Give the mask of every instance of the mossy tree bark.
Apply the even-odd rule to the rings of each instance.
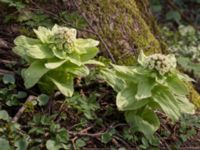
[[[113,59],[116,63],[121,64],[125,64],[129,65],[134,63],[137,56],[139,50],[143,50],[147,54],[151,54],[159,52],[164,54],[165,50],[165,45],[159,37],[159,28],[158,28],[150,10],[148,0],[71,0],[71,2],[77,10],[88,23],[88,30],[91,30],[94,34],[88,32],[86,36],[97,38],[101,43],[100,47],[102,52]],[[197,92],[190,86],[191,96],[192,101],[196,104],[200,103],[200,98]],[[111,54],[108,54],[110,50]]]

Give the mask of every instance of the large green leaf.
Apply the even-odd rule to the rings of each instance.
[[[53,34],[52,34],[51,30],[48,29],[44,27],[38,27],[37,31],[35,28],[34,31],[35,33],[42,43],[48,43],[49,42],[51,37],[52,37]]]
[[[46,67],[50,69],[52,69],[54,75],[57,74],[56,72],[60,72],[63,74],[61,75],[66,74],[70,73],[75,75],[79,77],[84,77],[88,75],[89,75],[89,71],[88,67],[87,67],[83,65],[79,66],[66,60],[61,60],[56,62],[54,62],[52,61],[45,64]],[[56,69],[55,71],[53,70]]]
[[[146,78],[151,75],[149,71],[145,70],[143,67],[137,66],[126,66],[112,65],[115,71],[116,71],[116,75],[120,78],[126,81],[127,83],[132,82],[137,83],[139,81],[144,79],[145,78]]]
[[[32,45],[36,45],[40,43],[40,41],[36,39],[31,38],[21,35],[22,36],[18,36],[14,41],[15,45],[17,45],[13,48],[13,52],[14,52],[18,55],[27,60],[28,59],[27,56],[27,51]]]
[[[106,81],[113,89],[117,92],[121,91],[125,86],[125,82],[116,75],[114,70],[106,69],[102,69],[100,72],[100,77]]]
[[[53,54],[59,59],[65,59],[66,55],[66,52],[56,48],[57,47],[53,47],[52,50]]]
[[[55,59],[53,60],[49,60],[46,64],[45,62],[45,67],[49,69],[55,69],[59,67],[64,64],[67,60],[63,60]]]
[[[15,45],[19,46],[28,47],[30,46],[39,44],[41,42],[37,39],[30,38],[22,35],[20,36],[18,36],[14,41]]]
[[[114,69],[115,70],[117,75],[121,78],[125,80],[129,80],[135,82],[134,79],[136,78],[134,78],[136,74],[135,74],[137,71],[136,67],[132,66],[126,66],[112,65]]]
[[[79,38],[74,41],[75,45],[75,46],[80,54],[84,53],[88,53],[88,48],[96,47],[99,43],[100,42],[92,39],[85,39]]]
[[[178,103],[174,96],[166,89],[162,87],[157,87],[155,90],[153,97],[153,99],[161,108],[166,114],[169,117],[174,121],[177,121],[179,118],[181,114],[180,115],[180,111]]]
[[[178,95],[177,94],[176,98],[180,109],[182,113],[194,114],[195,112],[195,106],[188,100],[186,96]]]
[[[84,66],[77,66],[73,65],[75,66],[66,67],[65,72],[69,72],[79,77],[84,77],[88,75],[89,75],[89,71],[88,67]]]
[[[53,57],[53,53],[52,52],[47,46],[43,44],[44,45],[40,44],[36,44],[38,45],[33,45],[28,48],[27,51],[27,55],[33,58],[38,59],[52,58]]]
[[[135,110],[140,108],[147,104],[150,101],[147,99],[141,100],[137,100],[135,97],[137,90],[136,91],[137,86],[134,84],[132,84],[130,85],[122,90],[122,91],[119,92],[116,99],[116,104],[119,110],[124,111],[131,110]]]
[[[30,88],[34,86],[40,79],[43,75],[49,71],[49,69],[45,68],[44,63],[45,62],[41,61],[37,60],[38,61],[35,61],[29,66],[30,67],[22,71],[22,77],[24,78],[24,82],[26,83],[24,83],[26,88]]]
[[[84,50],[87,52],[80,55],[80,57],[81,61],[84,62],[89,60],[95,57],[97,54],[99,50],[97,47],[90,47]]]
[[[151,92],[155,84],[155,83],[154,79],[150,78],[144,78],[138,82],[137,88],[137,92],[135,97],[137,98],[135,99],[143,99],[148,98],[152,96],[152,93]]]
[[[62,76],[58,75],[59,76],[54,75],[54,76],[50,78],[51,80],[56,86],[60,91],[61,93],[68,97],[71,97],[73,94],[74,90],[73,79],[74,79],[72,75],[68,74]]]
[[[129,111],[125,112],[125,117],[127,121],[132,126],[135,131],[139,131],[143,133],[149,140],[153,139],[153,135],[158,128],[159,128],[160,124],[159,120],[157,116],[154,112],[154,111],[149,108],[145,108],[145,109],[141,111],[138,113],[135,111]]]
[[[188,94],[188,90],[187,87],[183,81],[179,79],[176,75],[172,75],[174,76],[169,76],[166,81],[167,82],[167,86],[168,86],[170,90],[176,94],[181,95],[186,95]]]
[[[67,60],[76,65],[81,66],[82,64],[82,62],[77,58],[70,57],[66,57],[66,61]]]

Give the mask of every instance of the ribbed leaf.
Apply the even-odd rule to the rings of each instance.
[[[46,45],[38,44],[37,45],[33,45],[28,48],[27,50],[27,54],[31,57],[37,59],[41,59],[50,58],[54,57],[52,52]]]
[[[157,102],[157,103],[166,114],[166,115],[174,121],[177,121],[179,118],[181,114],[180,113],[180,109],[178,104],[174,96],[167,90],[161,87],[159,87],[155,90],[157,90],[154,95],[153,98],[154,101]]]
[[[99,50],[97,47],[90,47],[84,50],[87,52],[80,55],[80,57],[81,61],[84,62],[89,60],[95,57],[97,54]]]
[[[92,39],[85,39],[79,38],[75,40],[75,45],[79,53],[88,53],[88,48],[96,47],[99,43],[100,42]]]
[[[32,45],[36,45],[40,43],[41,42],[37,39],[30,38],[22,35],[20,36],[18,36],[14,41],[15,45],[17,45],[13,48],[13,52],[25,59],[27,60],[28,59],[27,55],[27,51]]]
[[[118,92],[122,90],[125,86],[125,83],[122,79],[118,78],[118,75],[117,77],[114,70],[104,69],[102,69],[100,72],[100,77],[106,81],[114,90]]]
[[[22,75],[24,79],[24,82],[26,83],[24,83],[26,88],[30,88],[34,86],[40,79],[43,75],[49,71],[49,69],[45,68],[44,63],[43,61],[36,61],[32,63],[29,67],[30,68],[25,69],[22,71]]]
[[[142,112],[138,113],[135,111],[129,111],[125,112],[125,116],[128,123],[129,122],[131,126],[136,130],[134,131],[138,131],[142,132],[150,141],[153,137],[153,135],[158,129],[160,125],[159,119],[158,118],[156,114],[149,108],[145,108]]]
[[[73,80],[73,76],[69,74],[67,75],[59,76],[55,76],[52,78],[50,78],[51,80],[56,86],[60,91],[61,93],[68,97],[71,97],[72,96],[74,91]]]
[[[152,92],[151,92],[155,84],[155,83],[154,79],[150,78],[145,78],[141,80],[138,82],[137,88],[137,92],[135,96],[137,100],[138,99],[143,99],[148,98],[152,96]]]
[[[88,75],[89,75],[89,69],[85,66],[72,66],[67,68],[66,67],[66,72],[69,72],[75,75],[80,77],[84,77]]]
[[[188,90],[184,82],[177,77],[175,76],[170,76],[169,78],[168,76],[166,83],[167,81],[167,86],[168,86],[170,90],[176,94],[181,95],[186,95],[188,94]]]
[[[137,100],[135,97],[136,91],[136,87],[137,89],[136,85],[132,84],[125,88],[121,91],[118,94],[116,100],[116,104],[119,110],[124,111],[131,110],[135,110],[140,108],[146,105],[149,101],[148,99],[141,100]]]
[[[48,28],[42,27],[38,27],[37,31],[35,28],[34,31],[35,33],[42,43],[48,43],[49,42],[52,35],[51,29],[50,31]]]
[[[53,59],[55,60],[51,60],[46,63],[45,62],[45,67],[49,69],[54,69],[59,67],[64,64],[67,60],[63,60]]]
[[[178,95],[180,96],[176,96],[177,101],[180,109],[182,113],[194,114],[195,112],[195,106],[186,98],[188,97],[182,96]]]

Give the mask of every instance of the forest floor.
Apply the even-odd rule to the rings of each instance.
[[[98,120],[88,122],[83,126],[79,132],[72,130],[77,126],[78,126],[81,119],[78,113],[74,112],[74,110],[67,108],[66,113],[69,117],[66,121],[60,122],[61,125],[69,129],[70,136],[72,137],[72,142],[79,138],[79,137],[86,136],[90,137],[86,144],[88,150],[91,146],[91,149],[101,147],[106,149],[107,144],[102,144],[102,139],[101,135],[108,131],[109,131],[113,128],[117,130],[117,134],[112,138],[111,143],[117,147],[127,147],[130,149],[135,149],[131,147],[136,146],[136,143],[132,143],[125,140],[123,138],[120,134],[123,128],[127,126],[122,114],[116,111],[116,107],[114,103],[113,91],[102,83],[101,88],[96,91],[100,96],[97,96],[97,100],[101,108],[96,112],[97,118],[101,118],[100,122],[103,120],[103,125],[97,121]],[[28,95],[32,95],[36,96],[38,91],[37,87],[29,90],[25,89],[23,85],[23,81],[18,72],[24,67],[17,56],[11,51],[14,45],[13,40],[19,35],[23,32],[27,32],[19,23],[14,23],[4,24],[2,20],[5,17],[0,14],[0,75],[9,74],[15,75],[16,81],[16,91],[25,91],[27,94],[26,98],[21,101],[24,103]],[[187,150],[200,150],[200,128],[196,128],[196,124],[199,123],[196,119],[193,126],[193,124],[183,127],[182,127],[179,122],[177,124],[173,125],[168,122],[163,114],[160,114],[161,122],[162,123],[161,128],[157,133],[161,141],[160,149],[171,149],[171,144],[173,148],[174,147],[181,142],[181,146],[180,149]],[[30,121],[31,116],[38,111],[52,114],[51,113],[58,110],[60,108],[60,104],[56,102],[56,99],[62,98],[62,96],[54,96],[55,99],[43,109],[37,108],[34,113],[30,112],[23,114],[19,119],[20,123],[26,126],[26,123]],[[81,91],[86,95],[92,92],[90,91],[99,88],[93,83],[85,87],[77,87],[77,91]],[[9,107],[9,113],[13,118],[21,107]],[[162,134],[167,130],[170,132],[168,136]],[[193,115],[199,119],[199,113]],[[0,84],[0,88],[3,88],[4,84]],[[97,126],[94,125],[97,124]]]

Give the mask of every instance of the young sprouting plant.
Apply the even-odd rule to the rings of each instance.
[[[182,113],[187,113],[194,114],[194,105],[190,103],[187,97],[189,92],[185,83],[191,79],[176,70],[176,58],[172,55],[167,55],[157,54],[145,56],[142,51],[138,58],[138,63],[133,66],[126,66],[112,65],[111,69],[106,68],[103,70],[101,70],[101,77],[109,83],[117,93],[116,103],[117,107],[120,111],[124,111],[125,117],[128,123],[133,127],[134,131],[138,131],[143,133],[146,138],[150,140],[150,141],[154,139],[153,135],[160,125],[159,119],[155,111],[161,110],[174,122],[178,120]]]
[[[102,65],[103,64],[92,59],[97,55],[98,51],[97,45],[100,43],[97,41],[92,39],[88,39],[76,38],[78,32],[74,29],[55,25],[51,30],[44,27],[40,27],[34,31],[37,37],[38,38],[33,38],[27,37],[22,35],[17,37],[14,42],[16,46],[14,47],[13,51],[27,61],[30,66],[22,71],[22,76],[24,80],[25,87],[29,88],[33,87],[38,82],[44,90],[48,91],[52,91],[55,89],[59,89],[61,93],[68,97],[72,96],[74,90],[73,85],[73,81],[75,77],[83,77],[89,75],[89,70],[86,64],[98,64]]]

